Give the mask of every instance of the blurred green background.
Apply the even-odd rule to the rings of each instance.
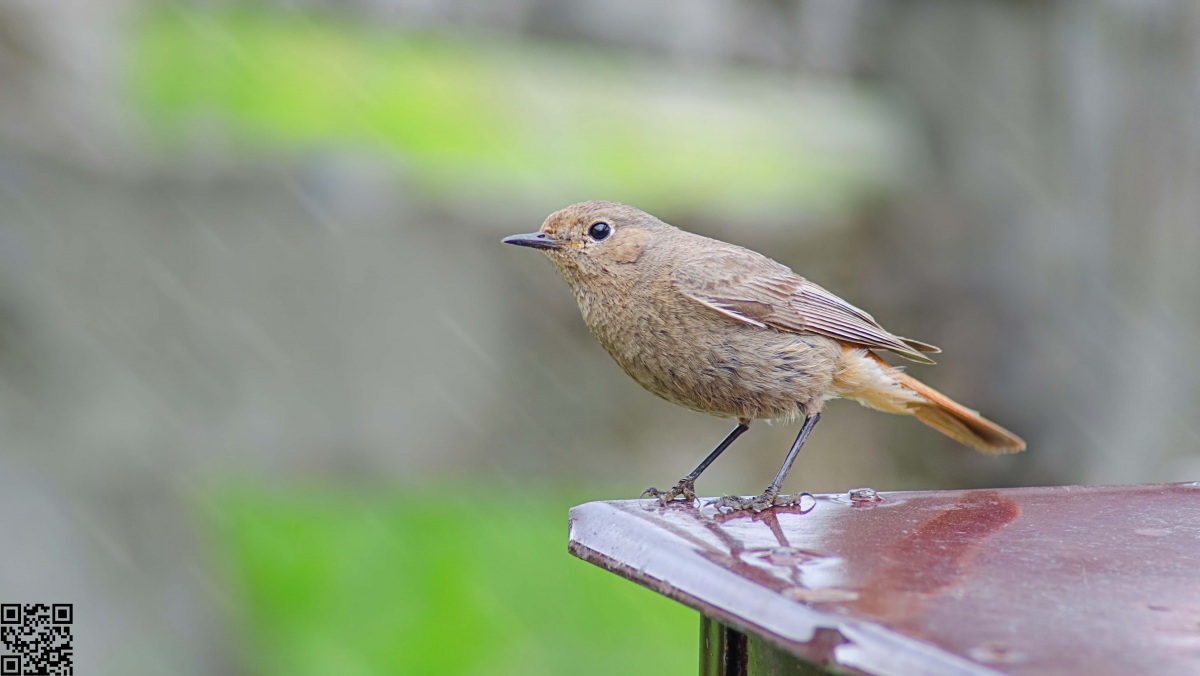
[[[287,674],[470,673],[507,674],[545,673],[610,674],[637,668],[663,673],[689,672],[697,657],[697,615],[689,609],[582,563],[568,561],[563,551],[563,514],[574,501],[565,495],[491,491],[481,485],[478,498],[458,505],[432,489],[417,489],[400,494],[325,487],[266,491],[253,487],[222,492],[211,506],[220,531],[215,549],[225,558],[237,603],[241,666],[255,673]]]
[[[503,235],[534,230],[551,211],[588,198],[626,201],[694,231],[759,249],[873,313],[887,328],[943,347],[938,368],[912,367],[913,374],[1025,436],[1031,452],[1000,459],[972,454],[916,423],[834,403],[792,474],[788,488],[823,491],[1190,480],[1198,479],[1200,282],[1200,13],[1194,3],[825,0],[583,3],[576,0],[194,0],[19,0],[0,7],[0,535],[15,545],[0,560],[4,602],[75,602],[79,674],[693,673],[698,640],[697,614],[566,554],[566,509],[582,501],[636,496],[646,485],[668,486],[713,447],[729,425],[660,402],[627,379],[588,335],[565,285],[541,256],[498,244]],[[795,428],[760,424],[703,477],[702,494],[757,492],[773,474]]]

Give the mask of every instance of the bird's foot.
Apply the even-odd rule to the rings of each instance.
[[[668,503],[681,499],[688,502],[693,502],[696,498],[694,491],[694,480],[682,479],[671,489],[666,491],[660,491],[653,487],[648,488],[642,493],[640,497],[645,498],[657,498],[660,503],[665,507]]]
[[[705,506],[714,506],[720,513],[729,513],[752,508],[753,499],[740,496],[727,495],[722,497],[708,502]]]
[[[800,505],[804,497],[812,498],[812,494],[805,492],[780,495],[775,491],[769,489],[762,494],[754,498],[738,496],[726,496],[710,502],[706,505],[715,506],[719,512],[727,514],[736,511],[751,510],[758,514],[772,507],[784,507]]]
[[[814,496],[810,493],[801,491],[793,494],[776,495],[771,505],[781,507],[800,506],[806,497],[815,502]]]

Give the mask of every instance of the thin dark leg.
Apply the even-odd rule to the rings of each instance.
[[[681,496],[688,500],[695,500],[694,482],[703,472],[714,461],[742,434],[749,429],[749,420],[739,420],[739,423],[723,440],[693,471],[683,478],[671,490],[663,492],[651,487],[642,493],[642,497],[657,497],[663,505],[679,496]]]
[[[821,416],[819,412],[807,417],[777,474],[774,480],[766,490],[763,495],[771,494],[772,498],[777,495],[802,446]]]
[[[800,493],[788,496],[779,496],[779,491],[802,446],[820,418],[820,413],[814,413],[806,418],[799,432],[774,480],[760,496],[751,500],[735,496],[727,496],[712,503],[723,511],[729,511],[749,509],[760,512],[772,506],[796,505],[805,493]]]
[[[720,455],[743,433],[749,429],[749,424],[740,422],[709,455],[690,473],[684,479],[683,481],[694,482],[711,463]]]

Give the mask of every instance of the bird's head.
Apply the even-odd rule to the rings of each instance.
[[[541,250],[552,260],[568,283],[574,288],[602,278],[632,280],[638,275],[635,265],[656,236],[671,227],[656,218],[633,207],[615,202],[591,201],[573,205],[551,214],[537,232],[506,237],[502,242]]]

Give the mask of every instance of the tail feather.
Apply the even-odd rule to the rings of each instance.
[[[918,403],[911,406],[914,416],[923,423],[964,444],[986,453],[1012,453],[1025,450],[1026,444],[1021,438],[993,422],[982,417],[978,412],[965,407],[905,373],[896,372],[895,377],[900,385],[921,395],[929,403]]]
[[[866,352],[864,356],[874,361],[900,387],[920,396],[899,401],[894,397],[880,396],[886,392],[872,387],[870,392],[858,387],[857,395],[850,395],[870,406],[896,413],[907,413],[915,416],[920,421],[959,442],[986,453],[998,454],[1024,451],[1027,445],[1021,438],[993,422],[982,417],[979,413],[956,402],[934,389],[889,364],[874,353]]]

